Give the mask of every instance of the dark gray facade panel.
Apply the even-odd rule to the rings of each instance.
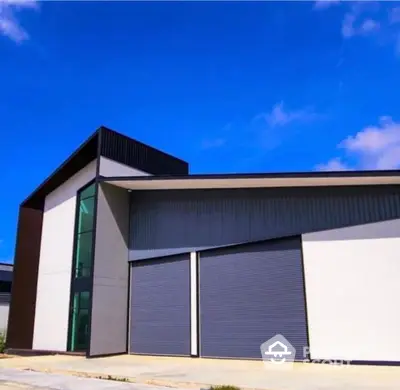
[[[92,356],[121,353],[127,352],[127,315],[128,299],[129,267],[127,263],[128,253],[129,212],[129,197],[127,191],[107,184],[100,184],[98,194],[96,236],[93,276],[92,318],[91,322],[89,355]]]
[[[282,334],[296,349],[296,360],[303,360],[303,348],[308,346],[301,252],[300,238],[289,238],[291,239],[276,240],[261,243],[207,251],[200,254],[200,273],[199,277],[200,287],[200,355],[207,357],[250,358],[261,358],[260,345],[277,334]]]
[[[149,262],[134,262],[131,271],[131,314],[130,352],[141,354],[172,355],[190,355],[190,273],[189,254],[160,259],[156,259]]]
[[[152,174],[188,174],[189,168],[188,163],[171,155],[132,139],[124,135],[104,127],[101,130],[101,141],[100,154],[103,156],[127,165]]]
[[[131,219],[130,260],[136,260],[254,241],[295,235],[310,232],[391,219],[400,217],[400,186],[356,186],[352,187],[274,188],[257,189],[141,191],[131,193]]]
[[[13,274],[12,270],[10,271],[0,270],[0,281],[11,282],[13,278]]]

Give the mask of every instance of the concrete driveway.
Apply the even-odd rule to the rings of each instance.
[[[51,356],[16,358],[0,360],[0,367],[9,367],[83,376],[105,377],[109,375],[116,377],[123,377],[137,383],[186,388],[199,388],[214,384],[230,384],[245,388],[273,390],[374,390],[400,390],[400,367],[370,366],[335,366],[329,365],[296,363],[292,369],[272,368],[266,369],[261,361],[248,361],[205,359],[137,356],[129,355],[122,355],[108,358],[90,359],[72,356]]]
[[[166,387],[161,387],[142,384],[118,382],[118,381],[76,377],[71,375],[63,375],[29,371],[7,368],[0,368],[0,390],[26,389],[29,390],[170,390]]]

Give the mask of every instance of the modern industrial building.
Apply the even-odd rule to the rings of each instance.
[[[400,171],[326,172],[267,174],[189,174],[188,163],[102,126],[20,205],[12,296],[7,337],[7,347],[13,351],[81,352],[91,357],[122,353],[203,357],[260,359],[260,344],[279,333],[285,336],[297,350],[296,359],[342,359],[356,362],[399,363],[400,356]],[[303,357],[304,347],[311,352]]]

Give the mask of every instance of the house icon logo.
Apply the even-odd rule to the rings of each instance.
[[[296,350],[288,341],[283,335],[278,334],[265,342],[260,346],[261,355],[263,360],[266,365],[274,364],[275,365],[280,365],[291,368],[291,364],[287,365],[283,365],[283,363],[293,363],[295,359],[296,355]]]

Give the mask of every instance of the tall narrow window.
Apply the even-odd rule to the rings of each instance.
[[[75,278],[83,277],[87,277],[91,275],[92,244],[94,221],[95,188],[94,183],[88,187],[79,194],[79,207],[78,224],[76,244]]]
[[[87,350],[89,341],[89,303],[91,294],[89,280],[92,273],[93,242],[95,198],[96,194],[94,183],[78,193],[77,202],[76,228],[74,264],[72,275],[70,311],[70,318],[69,341],[68,349],[73,352]]]

